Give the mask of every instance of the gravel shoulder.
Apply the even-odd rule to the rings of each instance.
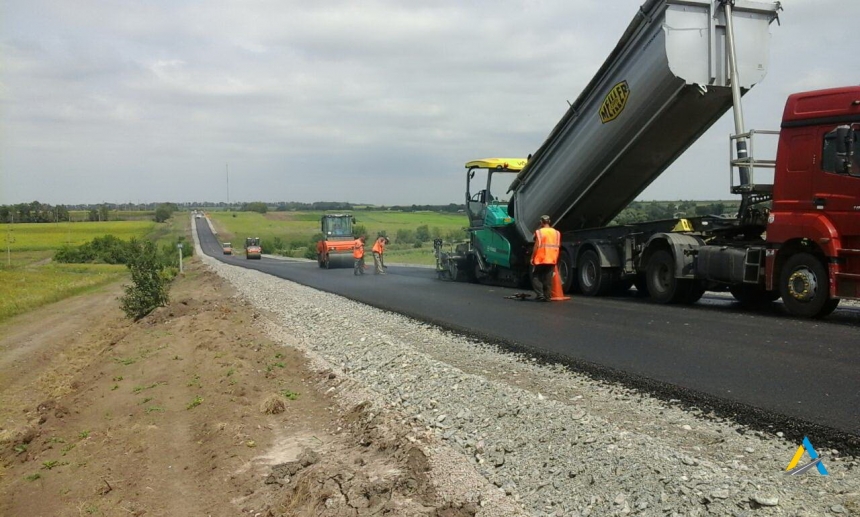
[[[536,516],[639,515],[860,515],[860,484],[857,459],[835,450],[819,450],[830,475],[785,476],[784,471],[799,445],[782,439],[777,429],[773,434],[750,430],[735,423],[579,374],[560,366],[544,364],[435,327],[250,270],[233,267],[204,256],[204,261],[251,305],[266,314],[266,334],[274,341],[298,347],[335,375],[327,390],[343,408],[364,404],[378,418],[406,431],[405,439],[422,444],[431,467],[428,474],[437,490],[454,500],[473,501],[484,515],[508,515],[484,510],[500,496]],[[482,490],[480,480],[469,486],[459,479],[473,479],[476,472],[492,489]]]

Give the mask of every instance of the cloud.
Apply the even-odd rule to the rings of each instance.
[[[225,199],[225,164],[230,162],[232,199],[301,200],[335,199],[388,204],[460,202],[465,161],[495,155],[525,155],[535,150],[608,55],[642,1],[442,1],[421,4],[378,0],[364,2],[190,1],[15,0],[6,4],[0,22],[0,175],[0,203],[37,199],[52,202]],[[776,127],[787,92],[850,79],[858,61],[847,45],[859,9],[852,3],[787,2],[782,27],[775,27],[770,76],[747,96],[749,121]],[[654,197],[725,197],[725,145],[729,126],[721,120],[717,139],[709,132],[680,166],[706,177],[705,181],[678,182],[674,167],[646,193]],[[835,20],[824,13],[838,8],[843,15]]]

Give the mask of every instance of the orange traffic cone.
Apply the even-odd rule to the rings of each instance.
[[[553,284],[551,292],[551,301],[561,301],[570,300],[570,297],[564,295],[560,276],[557,265],[556,265],[554,269],[553,278]]]

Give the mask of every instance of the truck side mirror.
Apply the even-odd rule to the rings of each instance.
[[[836,130],[836,148],[837,170],[838,173],[853,175],[854,172],[860,173],[859,171],[852,171],[852,167],[854,154],[854,147],[855,137],[854,130],[849,126],[839,126]]]

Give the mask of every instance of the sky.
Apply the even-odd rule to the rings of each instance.
[[[0,0],[0,205],[38,200],[52,204],[211,201],[344,201],[382,205],[462,203],[466,161],[493,156],[526,156],[540,145],[608,55],[644,0],[442,0],[429,2],[381,0],[349,1],[227,0]],[[784,0],[779,25],[773,23],[768,76],[743,98],[747,128],[777,129],[787,94],[798,91],[860,83],[860,55],[855,51],[860,2],[852,0]],[[734,127],[728,112],[639,197],[643,199],[729,199],[728,136]]]

